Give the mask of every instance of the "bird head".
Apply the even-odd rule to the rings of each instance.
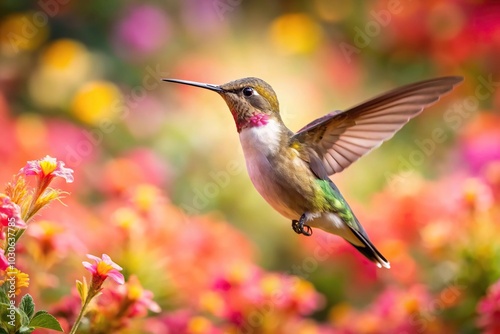
[[[234,118],[238,132],[247,127],[263,125],[270,119],[276,119],[281,121],[279,113],[279,105],[277,97],[272,87],[260,78],[248,77],[232,81],[221,85],[217,85],[174,79],[162,79],[164,81],[194,86],[214,91],[220,94],[228,106]]]

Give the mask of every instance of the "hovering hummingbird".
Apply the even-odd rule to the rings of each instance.
[[[296,133],[288,129],[281,119],[278,100],[273,88],[263,80],[252,77],[240,79],[220,85],[173,79],[163,79],[164,81],[204,88],[218,93],[226,102],[234,118],[251,180],[260,195],[279,213],[292,221],[292,228],[296,233],[311,236],[313,227],[342,237],[366,257],[380,267],[390,268],[390,263],[376,248],[337,187],[328,177],[340,172],[391,137],[406,123],[462,81],[463,77],[449,76],[418,82],[395,89],[344,111],[334,111],[308,124]]]

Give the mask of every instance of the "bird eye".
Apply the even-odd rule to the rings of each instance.
[[[247,97],[248,97],[254,94],[254,89],[250,87],[246,87],[241,91],[243,91],[243,95]]]

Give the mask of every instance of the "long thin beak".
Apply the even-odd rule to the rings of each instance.
[[[216,85],[203,83],[200,83],[192,81],[173,79],[162,79],[163,81],[176,83],[194,86],[210,90],[217,92],[223,92],[223,89]]]

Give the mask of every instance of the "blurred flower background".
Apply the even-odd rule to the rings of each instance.
[[[124,286],[106,285],[88,318],[97,333],[362,333],[500,333],[500,61],[500,4],[494,0],[277,1],[273,2],[239,0],[113,1],[42,0],[35,2],[4,0],[0,5],[0,179],[6,184],[27,162],[50,154],[74,170],[74,184],[56,183],[70,194],[41,212],[29,226],[17,249],[16,266],[31,277],[28,290],[38,307],[49,310],[68,330],[81,307],[74,283],[85,274],[81,264],[87,254],[109,254],[123,269],[127,282]],[[391,140],[334,179],[381,252],[391,261],[392,270],[379,270],[339,238],[317,231],[309,238],[292,232],[289,221],[275,213],[254,190],[248,177],[233,120],[221,98],[206,91],[160,82],[162,76],[219,84],[246,76],[261,77],[273,86],[279,98],[284,122],[293,130],[334,109],[343,109],[397,86],[441,75],[463,75],[465,83],[410,123]],[[91,330],[82,322],[81,334]]]

